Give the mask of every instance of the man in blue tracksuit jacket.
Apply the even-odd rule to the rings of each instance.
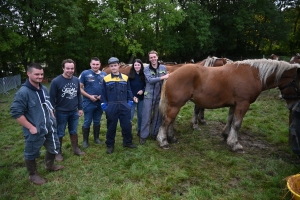
[[[107,120],[107,132],[106,137],[107,153],[110,154],[114,152],[114,148],[116,131],[118,120],[120,120],[120,125],[122,129],[123,143],[123,147],[133,148],[137,148],[132,142],[132,129],[130,120],[131,116],[131,107],[133,103],[133,97],[128,80],[128,76],[119,72],[120,67],[118,58],[112,57],[108,60],[109,68],[111,69],[111,73],[104,77],[103,81],[103,85],[101,95],[101,99],[103,103],[101,105],[102,109],[105,111]]]
[[[46,180],[39,176],[36,167],[36,163],[35,159],[40,156],[40,148],[44,145],[47,151],[46,152],[45,159],[46,169],[50,171],[56,171],[65,167],[54,165],[55,154],[58,154],[60,146],[56,130],[56,121],[53,112],[53,108],[50,102],[49,94],[47,88],[41,84],[44,74],[43,69],[40,64],[35,63],[31,63],[27,68],[28,79],[26,81],[15,95],[13,102],[10,109],[11,114],[23,128],[22,128],[25,141],[24,157],[26,166],[29,173],[29,180],[35,184],[40,185],[44,184]]]

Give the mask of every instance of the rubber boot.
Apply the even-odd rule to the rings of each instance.
[[[85,128],[82,126],[83,139],[83,143],[82,144],[83,148],[88,148],[89,144],[88,142],[89,136],[90,128]]]
[[[62,139],[64,138],[59,138],[60,146],[59,153],[55,155],[55,160],[58,162],[62,162],[63,161],[62,150]]]
[[[35,160],[26,160],[25,158],[25,161],[26,167],[29,173],[29,180],[35,184],[40,185],[44,184],[45,182],[46,184],[46,180],[39,176],[39,175],[36,169],[36,164]]]
[[[51,153],[47,151],[45,157],[45,166],[46,170],[53,171],[57,171],[64,168],[64,166],[58,165],[54,165],[54,161],[56,154],[51,154]]]
[[[78,135],[76,134],[72,135],[70,135],[71,143],[73,151],[74,154],[80,156],[85,154],[85,152],[81,151],[78,146]]]
[[[93,126],[94,141],[96,144],[101,144],[103,143],[99,140],[100,130],[100,125],[98,126]]]

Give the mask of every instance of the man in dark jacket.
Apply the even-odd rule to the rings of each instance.
[[[46,182],[37,172],[35,159],[40,156],[40,148],[44,145],[47,151],[46,152],[45,159],[46,169],[50,171],[56,171],[65,167],[63,166],[58,166],[54,165],[55,154],[58,154],[60,146],[56,130],[56,121],[53,112],[53,108],[49,100],[49,95],[47,89],[41,83],[44,75],[43,68],[38,63],[33,63],[28,66],[27,71],[28,78],[26,81],[15,95],[14,100],[10,108],[12,117],[16,119],[19,124],[23,126],[23,132],[25,140],[25,145],[24,156],[27,169],[29,173],[29,180],[35,184],[41,185]]]

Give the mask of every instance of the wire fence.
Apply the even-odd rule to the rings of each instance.
[[[8,91],[12,89],[16,89],[17,91],[17,87],[21,85],[21,75],[14,75],[16,76],[12,76],[1,78],[0,79],[0,94],[9,94]]]

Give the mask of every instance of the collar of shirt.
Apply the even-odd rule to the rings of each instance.
[[[118,78],[122,79],[122,76],[120,72],[118,75],[113,75],[115,74],[111,73],[111,77],[113,78],[117,77],[115,78],[120,77]]]

